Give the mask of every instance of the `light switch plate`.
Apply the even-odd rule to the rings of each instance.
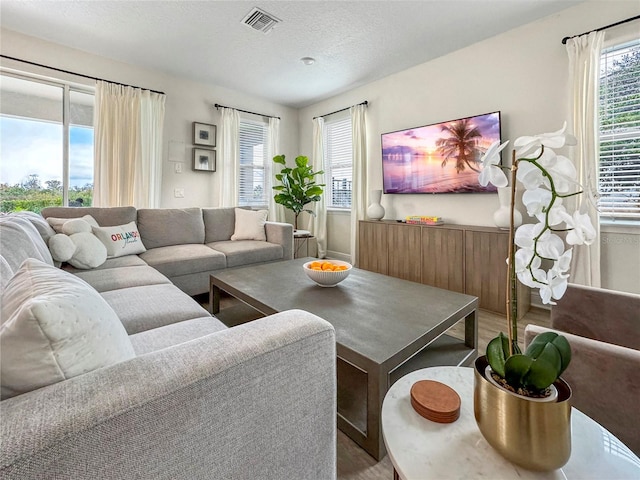
[[[174,191],[174,197],[177,198],[184,198],[184,188],[175,188]]]

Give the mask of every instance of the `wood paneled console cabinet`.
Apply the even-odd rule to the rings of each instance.
[[[359,221],[358,267],[367,270],[479,297],[480,308],[506,315],[506,259],[508,255],[508,232],[494,227],[455,225],[424,226],[382,220],[384,221]],[[524,315],[530,308],[530,289],[518,283],[518,317]]]

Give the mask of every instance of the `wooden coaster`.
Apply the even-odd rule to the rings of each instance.
[[[413,408],[423,417],[435,422],[442,423],[451,423],[455,421],[459,418],[461,401],[457,392],[450,387],[440,382],[429,380],[422,380],[413,384],[411,388],[411,403]]]

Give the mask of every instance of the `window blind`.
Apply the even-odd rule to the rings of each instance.
[[[603,51],[601,58],[599,103],[600,119],[599,210],[602,217],[640,220],[640,39],[632,42],[612,47]]]
[[[272,194],[270,177],[271,165],[270,159],[266,158],[268,150],[267,146],[268,138],[268,125],[263,123],[241,120],[239,126],[240,171],[239,176],[239,205],[263,208],[268,208],[268,195]]]
[[[325,123],[325,163],[327,175],[325,175],[327,187],[325,188],[328,194],[327,199],[327,207],[340,208],[351,208],[352,181],[352,130],[350,117]]]

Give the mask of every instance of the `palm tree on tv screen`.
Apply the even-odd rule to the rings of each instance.
[[[474,166],[477,148],[476,145],[476,139],[482,136],[477,127],[470,123],[469,119],[463,119],[442,126],[441,130],[448,133],[450,137],[443,137],[436,140],[437,151],[443,157],[442,166],[443,168],[451,158],[456,160],[456,172],[459,173],[465,170],[465,164],[474,171],[479,172],[481,171]]]

